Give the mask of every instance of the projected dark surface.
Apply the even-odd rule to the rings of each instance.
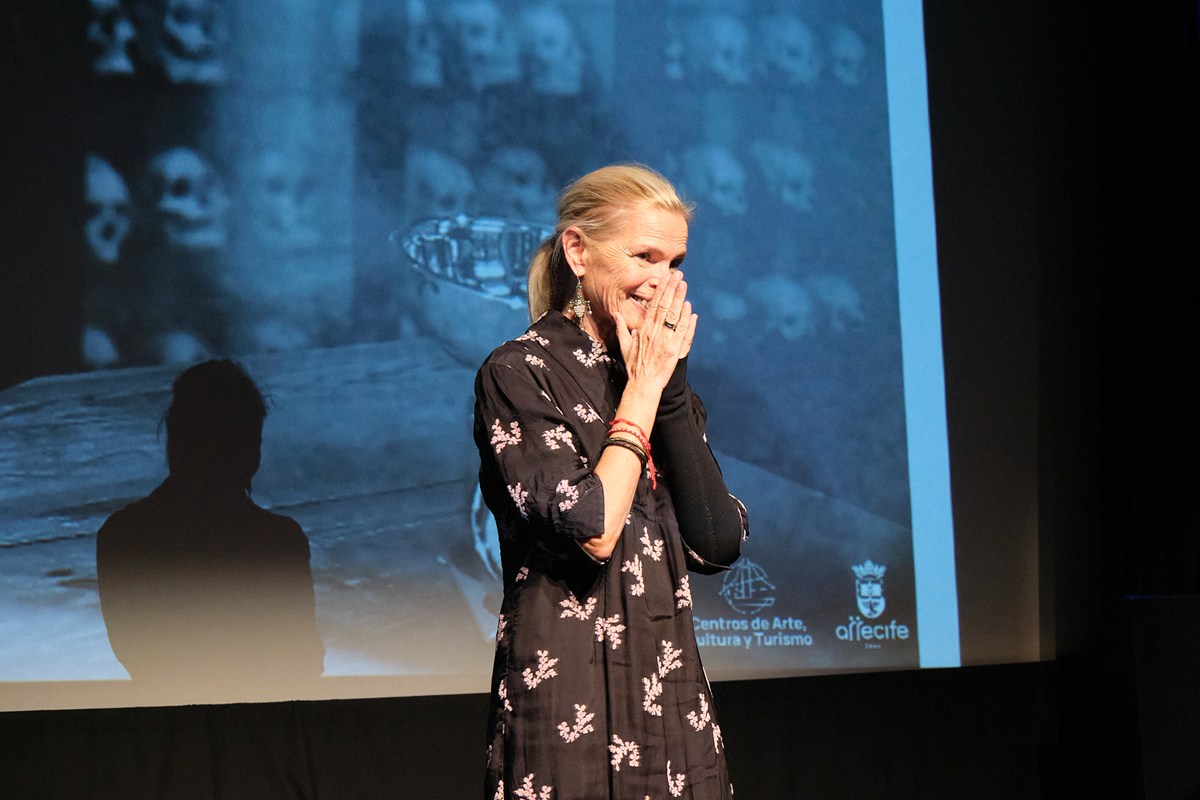
[[[0,681],[124,678],[105,635],[96,588],[95,534],[106,516],[150,492],[165,477],[164,438],[155,435],[175,375],[196,361],[233,355],[272,397],[253,500],[298,522],[308,538],[326,675],[448,676],[441,690],[486,688],[501,590],[495,534],[476,494],[477,456],[470,436],[474,370],[493,347],[525,330],[525,259],[554,223],[554,193],[575,177],[606,163],[636,159],[666,174],[697,207],[684,268],[700,323],[688,376],[709,410],[708,437],[731,489],[749,508],[751,536],[734,571],[692,583],[698,642],[712,677],[919,665],[882,8],[870,1],[637,3],[579,0],[554,3],[291,0],[92,0],[92,24],[72,33],[91,54],[86,158],[78,164],[89,215],[62,235],[86,238],[86,321],[78,339],[89,373],[38,378],[0,393]]]

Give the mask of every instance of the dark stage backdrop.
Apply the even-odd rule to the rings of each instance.
[[[49,293],[61,299],[57,317],[26,320],[11,348],[26,356],[0,402],[0,709],[139,703],[109,645],[98,599],[94,535],[106,516],[150,492],[166,475],[159,421],[175,374],[201,359],[234,355],[272,396],[254,501],[299,522],[309,541],[325,675],[317,685],[276,684],[260,699],[486,691],[501,588],[494,528],[476,492],[477,457],[470,437],[473,371],[493,347],[525,330],[524,262],[553,225],[556,190],[603,163],[636,159],[665,173],[698,207],[685,268],[700,323],[690,374],[709,411],[709,437],[731,489],[750,508],[751,538],[733,571],[693,583],[697,640],[714,679],[960,664],[960,652],[921,5],[918,0],[624,2],[620,0],[389,2],[382,0],[95,0],[71,13],[25,19],[14,59],[24,100],[18,122],[49,189],[70,201],[48,213],[13,205],[9,225],[28,222],[52,267],[17,283],[32,308]],[[182,687],[175,703],[232,698]],[[1029,652],[1007,649],[989,660],[1022,660]],[[27,41],[40,35],[53,42],[44,53]]]

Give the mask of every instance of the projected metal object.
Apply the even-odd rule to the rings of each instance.
[[[392,235],[411,267],[424,279],[420,291],[422,314],[425,322],[438,340],[458,359],[469,365],[480,364],[495,345],[519,334],[528,325],[526,267],[530,257],[543,240],[554,232],[552,227],[488,218],[457,217],[426,221],[407,233],[397,232]]]

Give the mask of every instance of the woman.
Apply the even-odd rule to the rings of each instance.
[[[686,359],[697,325],[678,266],[684,259],[691,210],[659,174],[638,166],[607,166],[580,179],[559,196],[557,232],[540,246],[529,267],[530,314],[537,320],[523,336],[498,348],[481,367],[476,384],[475,438],[481,454],[480,485],[499,528],[505,591],[497,638],[486,798],[728,798],[732,792],[724,765],[723,746],[694,637],[688,569],[709,574],[724,569],[738,557],[746,531],[744,509],[728,493],[703,437],[704,411],[686,384]]]

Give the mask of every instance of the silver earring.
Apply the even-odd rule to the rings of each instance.
[[[578,325],[582,328],[584,315],[591,313],[590,304],[583,296],[581,282],[577,282],[577,286],[575,294],[570,306],[571,313]]]

